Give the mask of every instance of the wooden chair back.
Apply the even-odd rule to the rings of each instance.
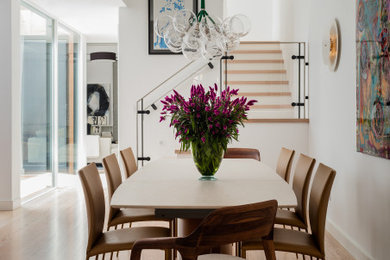
[[[112,195],[122,182],[122,179],[120,167],[117,159],[115,153],[103,158],[103,163],[105,171],[106,180],[107,180],[108,193],[108,197],[109,201],[111,201]],[[111,221],[114,216],[121,210],[119,209],[115,209],[111,207],[110,208],[109,210],[108,221]]]
[[[277,164],[276,171],[288,184],[290,180],[290,178],[291,166],[295,152],[294,150],[290,150],[286,148],[282,147],[280,153]]]
[[[137,166],[135,157],[131,147],[125,149],[120,151],[121,156],[125,167],[126,174],[126,178],[129,178],[133,173],[137,171]]]
[[[277,208],[277,200],[258,203],[217,209],[204,219],[192,234],[182,239],[188,245],[196,247],[202,247],[206,248],[215,247],[222,245],[239,241],[249,240],[262,237],[272,238],[272,231]]]
[[[243,158],[248,159],[254,159],[260,161],[260,153],[258,149],[248,148],[227,148],[227,149],[224,155],[224,158],[234,158],[239,159]]]
[[[87,252],[90,250],[97,240],[101,236],[104,224],[105,204],[104,193],[101,180],[96,165],[93,163],[79,170],[81,182],[83,188],[86,205],[88,222],[88,237]]]
[[[309,210],[310,222],[312,233],[321,252],[321,253],[325,255],[325,227],[326,217],[328,205],[330,194],[335,177],[336,171],[333,169],[321,163],[320,163],[313,181],[310,197],[309,206]]]
[[[137,241],[132,249],[131,256],[131,260],[140,260],[141,249],[159,249],[170,248],[177,249],[184,260],[196,260],[198,255],[206,253],[212,248],[231,243],[247,240],[262,238],[265,244],[265,248],[267,259],[275,259],[275,254],[273,246],[273,231],[274,221],[277,209],[277,200],[269,201],[245,205],[222,208],[214,211],[204,218],[198,227],[188,236],[179,238],[153,239]]]
[[[316,160],[312,158],[302,154],[300,154],[299,158],[296,165],[293,180],[293,189],[295,194],[297,198],[297,206],[295,210],[296,214],[305,222],[306,226],[309,224],[308,221],[307,211],[308,193],[310,181],[314,165]]]

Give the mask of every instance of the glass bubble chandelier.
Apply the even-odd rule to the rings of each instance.
[[[250,30],[251,24],[247,16],[240,14],[229,17],[223,20],[217,17],[210,16],[205,9],[205,0],[201,0],[201,9],[196,16],[192,11],[185,9],[176,10],[173,8],[168,8],[169,12],[160,13],[156,19],[154,25],[154,31],[158,36],[163,38],[169,50],[175,53],[182,52],[185,57],[190,60],[195,60],[203,57],[205,60],[212,60],[221,58],[224,54],[239,48],[240,38],[248,34]]]

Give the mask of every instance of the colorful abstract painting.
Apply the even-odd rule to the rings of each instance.
[[[390,159],[390,62],[389,53],[390,49],[389,40],[389,26],[390,0],[357,0],[357,25],[356,29],[357,51],[357,151],[379,157]]]

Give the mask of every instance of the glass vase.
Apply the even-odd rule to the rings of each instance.
[[[199,141],[200,142],[192,142],[191,146],[193,158],[195,164],[198,170],[202,176],[199,180],[217,180],[214,176],[218,170],[223,158],[224,150],[221,144],[217,143],[211,143]]]

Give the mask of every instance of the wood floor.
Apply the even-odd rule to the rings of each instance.
[[[14,211],[0,212],[0,260],[38,260],[51,259],[60,260],[65,259],[70,260],[85,259],[85,248],[87,241],[87,228],[86,215],[83,195],[80,187],[69,187],[65,188],[59,188],[39,198],[24,204],[22,207]],[[327,234],[326,237],[326,252],[328,260],[345,260],[354,259],[334,238]],[[164,259],[162,251],[146,251],[143,254],[143,260],[153,260]],[[255,252],[248,252],[248,259],[253,260],[261,260],[265,259],[263,252],[257,251]],[[277,252],[277,260],[296,260],[295,254],[283,253]],[[119,259],[129,259],[129,252],[120,252]],[[110,259],[108,254],[104,259]],[[299,259],[303,259],[301,255]]]

